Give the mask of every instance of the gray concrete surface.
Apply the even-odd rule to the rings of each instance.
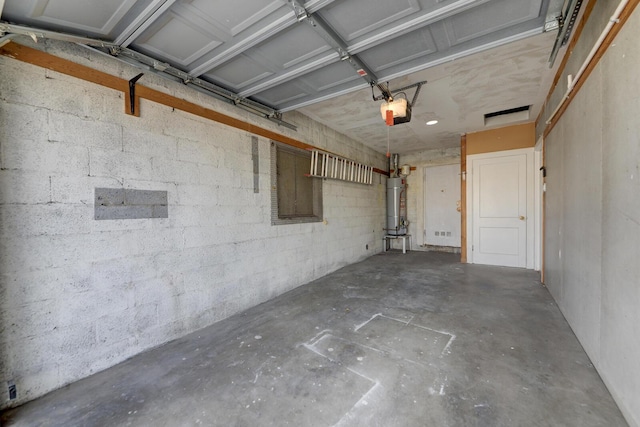
[[[640,80],[637,73],[640,65],[640,7],[634,11],[550,132],[544,138],[546,175],[545,182],[545,278],[550,291],[631,426],[640,427],[640,309],[640,179]],[[565,77],[577,70],[619,3],[615,0],[605,0],[596,2],[549,105],[554,105],[566,90]],[[547,117],[541,117],[539,123],[545,124]]]
[[[239,426],[624,426],[624,419],[547,290],[539,282],[535,271],[459,264],[454,254],[390,251],[345,268],[235,316],[143,354],[2,415],[3,425],[168,426],[196,425]]]

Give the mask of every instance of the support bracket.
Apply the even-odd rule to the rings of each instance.
[[[127,114],[132,115],[138,117],[140,116],[139,109],[140,108],[136,108],[136,104],[139,104],[138,98],[136,98],[135,93],[135,87],[136,83],[145,73],[141,73],[129,80],[128,84],[129,86],[129,96],[128,101],[126,106],[127,108]]]
[[[0,21],[0,33],[6,34],[0,40],[0,47],[4,45],[14,36],[23,35],[44,39],[58,40],[73,43],[89,48],[93,51],[114,56],[131,65],[148,70],[172,81],[180,80],[215,98],[231,104],[290,129],[297,130],[296,126],[283,120],[274,113],[279,113],[272,108],[255,101],[242,97],[228,90],[207,81],[197,78],[158,60],[116,44],[100,40],[36,28],[10,24]],[[130,115],[129,97],[125,97],[125,113]],[[238,102],[231,101],[233,97],[237,97]],[[138,108],[133,108],[136,116]],[[0,0],[1,4],[5,0]]]
[[[402,87],[392,91],[388,87],[388,83],[386,89],[387,90],[382,91],[381,95],[376,96],[373,93],[373,84],[372,87],[373,100],[376,101],[384,100],[388,102],[389,98],[393,98],[393,93],[398,93],[415,87],[416,91],[410,104],[413,106],[416,102],[422,86],[428,82],[426,81],[423,81],[415,83]]]

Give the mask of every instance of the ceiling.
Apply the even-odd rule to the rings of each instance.
[[[138,52],[226,90],[240,98],[259,103],[279,113],[297,110],[381,152],[387,152],[387,142],[391,141],[392,151],[401,153],[458,146],[461,134],[486,129],[484,114],[527,105],[532,106],[528,118],[520,118],[520,122],[534,120],[544,100],[553,76],[548,61],[557,31],[543,33],[545,22],[551,22],[560,12],[563,0],[307,0],[82,0],[4,0],[0,0],[1,20],[14,24],[95,38]],[[388,87],[392,95],[400,88],[425,81],[415,102],[411,122],[387,128],[380,114],[380,101],[373,101]],[[410,102],[416,91],[414,87],[404,91]],[[434,118],[440,122],[427,128],[425,122]]]

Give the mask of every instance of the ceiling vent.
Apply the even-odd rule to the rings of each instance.
[[[530,118],[530,105],[489,113],[484,115],[484,122],[485,126],[490,126],[503,125],[529,120]]]

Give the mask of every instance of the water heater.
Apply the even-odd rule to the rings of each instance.
[[[388,235],[406,235],[407,231],[408,223],[406,215],[406,179],[403,177],[392,177],[387,180],[387,227],[386,231]]]

